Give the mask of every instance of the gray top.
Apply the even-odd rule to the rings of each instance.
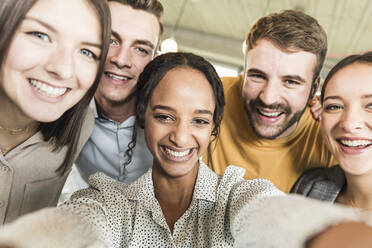
[[[326,201],[335,202],[339,194],[342,190],[346,182],[345,179],[345,174],[339,166],[335,166],[328,168],[318,168],[312,169],[305,171],[292,188],[291,193],[301,194],[311,198]]]
[[[83,148],[75,164],[84,180],[87,182],[89,176],[97,172],[102,172],[111,177],[127,184],[130,184],[146,172],[151,166],[153,161],[152,156],[146,145],[144,137],[144,133],[142,129],[138,129],[136,146],[133,152],[132,162],[128,165],[124,167],[123,165],[127,158],[125,153],[128,148],[128,144],[132,138],[133,128],[135,120],[135,116],[132,116],[122,123],[114,121],[98,113],[97,110],[94,98],[89,106],[94,110],[95,121],[93,133]]]

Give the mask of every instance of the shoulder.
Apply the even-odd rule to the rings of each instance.
[[[90,136],[93,130],[95,121],[94,122],[94,117],[93,110],[89,107],[87,110],[83,123],[81,130],[80,136],[78,149],[81,150],[83,146],[86,142]]]
[[[227,92],[234,88],[234,87],[238,87],[240,89],[243,83],[243,75],[239,75],[236,77],[222,77],[221,79],[225,92]]]
[[[244,194],[245,198],[252,198],[279,195],[284,194],[274,186],[271,181],[262,178],[250,180],[245,180],[243,177],[245,173],[245,169],[239,167],[233,166],[228,166],[225,172],[221,183],[225,184],[224,188],[231,188],[231,193],[234,198],[234,195],[239,195]]]
[[[338,166],[334,166],[329,168],[316,168],[310,169],[304,172],[292,188],[291,193],[295,193],[300,194],[314,198],[321,199],[319,198],[326,197],[322,195],[328,193],[326,192],[333,191],[337,191],[337,193],[340,191],[345,183],[345,176],[343,170]]]

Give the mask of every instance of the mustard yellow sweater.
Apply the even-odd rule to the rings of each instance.
[[[246,169],[245,179],[264,178],[269,179],[281,190],[285,192],[289,192],[294,183],[305,170],[312,167],[329,166],[337,163],[326,147],[321,136],[319,122],[316,122],[312,117],[309,109],[306,110],[299,122],[294,133],[287,137],[275,140],[262,139],[256,136],[250,126],[249,120],[242,104],[242,93],[243,76],[222,78],[224,86],[226,101],[226,105],[218,141],[211,144],[213,165],[209,160],[207,154],[203,155],[203,159],[217,174],[223,174],[225,169],[229,165],[236,165]]]

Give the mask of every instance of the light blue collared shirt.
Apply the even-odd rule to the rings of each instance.
[[[88,140],[75,163],[83,179],[87,182],[89,176],[97,172],[103,172],[107,175],[126,184],[130,184],[145,173],[152,166],[153,158],[147,147],[144,136],[144,132],[141,128],[137,129],[137,141],[134,149],[131,163],[124,167],[124,162],[128,160],[125,153],[128,148],[128,144],[132,138],[133,128],[136,116],[132,116],[122,123],[117,122],[98,114],[94,98],[89,105],[94,110],[95,122],[94,129],[91,136]]]

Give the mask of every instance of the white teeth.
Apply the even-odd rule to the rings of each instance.
[[[177,152],[165,147],[165,149],[166,153],[172,156],[177,157],[181,157],[185,156],[190,153],[190,149],[187,150],[182,152]]]
[[[277,117],[283,112],[273,112],[267,113],[269,112],[264,112],[260,110],[260,113],[265,116],[270,117]]]
[[[342,144],[350,147],[365,146],[372,144],[372,142],[369,140],[348,140],[342,139],[340,140],[339,140]]]
[[[129,80],[129,78],[128,77],[115,75],[111,73],[106,72],[108,73],[106,73],[107,76],[116,80]]]
[[[31,79],[29,81],[34,88],[40,93],[46,96],[51,97],[57,97],[61,96],[66,92],[67,88],[58,88],[52,87],[37,80]]]

